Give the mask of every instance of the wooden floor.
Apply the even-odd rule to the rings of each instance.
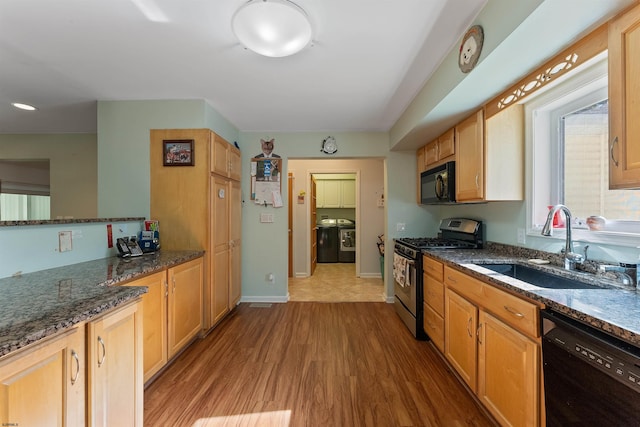
[[[381,302],[385,301],[383,278],[362,278],[356,277],[355,263],[318,263],[314,275],[304,278],[289,278],[288,282],[289,296],[289,301],[339,302]]]
[[[429,343],[415,340],[398,317],[390,303],[338,303],[290,302],[279,304],[241,304],[215,329],[204,339],[192,344],[145,392],[145,426],[349,426],[493,426],[452,374]]]

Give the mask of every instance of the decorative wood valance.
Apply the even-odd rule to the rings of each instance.
[[[529,95],[544,87],[549,83],[556,80],[563,75],[607,49],[608,43],[608,24],[605,23],[557,55],[502,93],[485,104],[485,119],[495,115],[503,109],[520,101]]]

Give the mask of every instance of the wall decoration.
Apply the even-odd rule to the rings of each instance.
[[[337,149],[337,144],[335,138],[331,136],[326,137],[322,142],[322,146],[321,151],[327,154],[333,154],[337,152],[338,148]]]
[[[190,140],[163,140],[163,166],[194,166],[194,139]]]
[[[273,157],[268,158],[264,157],[256,157],[251,159],[250,175],[251,191],[251,200],[254,200],[256,204],[260,204],[267,205],[271,204],[275,207],[281,204],[281,183],[282,159]]]
[[[280,156],[274,153],[273,152],[275,139],[273,138],[269,140],[262,139],[260,140],[262,152],[259,154],[254,157],[256,158],[280,158]]]
[[[462,39],[459,54],[459,68],[464,73],[470,72],[476,65],[482,50],[484,37],[483,29],[480,25],[475,25],[468,30]]]

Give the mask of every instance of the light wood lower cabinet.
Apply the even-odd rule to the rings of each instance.
[[[133,281],[124,283],[125,286],[146,286],[149,291],[142,296],[143,327],[144,383],[148,381],[166,365],[168,361],[190,343],[193,338],[200,333],[202,328],[203,284],[203,258],[201,257]]]
[[[537,405],[538,401],[539,357],[540,352],[536,343],[486,312],[480,311],[479,315],[478,380],[478,389],[477,394],[481,401],[502,425],[511,426],[537,426],[539,409]]]
[[[462,378],[472,390],[476,391],[477,381],[477,346],[476,333],[478,318],[478,310],[476,306],[452,290],[447,289],[445,296],[445,354],[447,358]]]
[[[47,341],[32,348],[3,360],[0,364],[0,424],[4,426],[12,425],[19,426],[85,426],[85,387],[86,386],[84,324],[62,335]]]
[[[504,426],[540,426],[540,347],[538,342],[539,308],[534,304],[467,275],[446,265],[444,269],[445,295],[445,356],[461,377],[500,424]]]
[[[88,406],[88,425],[93,427],[110,426],[143,426],[143,344],[142,335],[143,331],[142,306],[137,302],[111,312],[87,324]]]
[[[423,277],[424,315],[423,326],[427,334],[438,349],[444,353],[445,349],[444,324],[444,304],[443,263],[433,259],[426,255],[423,255],[423,266],[424,272]]]
[[[172,357],[188,344],[202,329],[202,313],[203,301],[202,294],[203,272],[203,264],[202,257],[167,269],[168,297],[167,305],[168,309],[168,357]]]

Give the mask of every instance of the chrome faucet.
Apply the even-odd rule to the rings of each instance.
[[[626,268],[622,266],[610,265],[599,265],[598,270],[598,274],[603,274],[609,272],[613,272],[619,280],[623,285],[631,285],[635,284],[634,279],[630,275],[626,273]]]
[[[585,259],[583,255],[574,252],[571,233],[571,226],[572,218],[570,210],[565,205],[557,204],[550,211],[541,233],[544,236],[552,236],[552,222],[555,215],[558,211],[562,211],[565,215],[566,231],[566,241],[564,251],[564,268],[567,270],[575,270],[576,264],[582,264]]]

